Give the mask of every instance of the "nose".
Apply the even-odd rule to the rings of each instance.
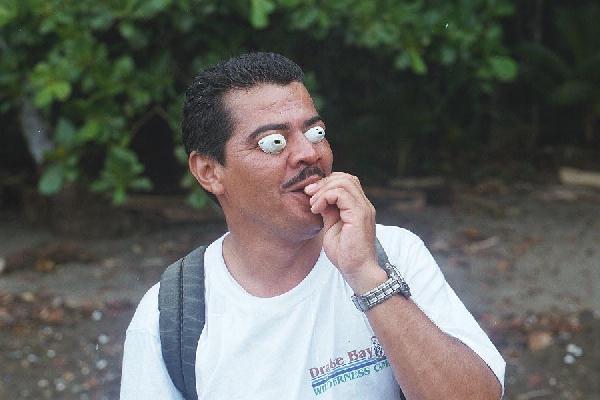
[[[319,143],[315,144],[310,142],[300,131],[288,139],[288,146],[290,150],[289,161],[292,167],[297,167],[303,165],[313,165],[322,157],[319,148]]]

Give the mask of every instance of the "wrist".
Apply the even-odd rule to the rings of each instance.
[[[376,287],[387,280],[388,276],[385,270],[380,267],[375,261],[366,265],[352,274],[346,274],[342,276],[355,294],[363,294]]]
[[[382,267],[385,271],[388,277],[388,279],[367,292],[359,294],[355,293],[352,297],[352,301],[359,311],[366,312],[373,308],[375,306],[385,301],[391,297],[397,294],[407,298],[411,297],[410,289],[397,267],[389,263],[389,261]]]

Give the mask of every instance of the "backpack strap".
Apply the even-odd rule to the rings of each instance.
[[[183,395],[185,399],[197,400],[195,370],[196,352],[198,341],[205,323],[204,253],[207,246],[200,246],[183,258],[170,265],[162,274],[159,290],[159,318],[160,336],[163,359],[172,382]]]
[[[385,266],[389,261],[389,260],[385,251],[378,238],[376,236],[375,241],[375,246],[378,262],[379,265],[386,271],[389,269]]]

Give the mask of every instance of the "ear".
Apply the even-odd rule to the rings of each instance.
[[[188,158],[188,164],[189,170],[203,188],[217,196],[224,192],[224,187],[221,180],[222,176],[222,165],[214,159],[205,155],[202,155],[192,150]]]

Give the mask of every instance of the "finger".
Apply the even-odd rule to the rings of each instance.
[[[320,183],[317,189],[311,188],[307,192],[307,194],[312,195],[311,204],[315,202],[322,194],[330,190],[341,188],[348,192],[353,197],[358,201],[368,201],[361,188],[348,176],[333,176],[335,177],[328,178],[327,181]]]
[[[345,179],[350,180],[356,182],[357,178],[345,173],[335,172],[313,184],[305,186],[305,193],[309,194],[313,194],[326,184],[326,183],[331,182],[338,181],[341,179]]]
[[[349,212],[357,217],[362,215],[374,219],[375,213],[375,209],[368,199],[355,193],[354,194],[347,190],[346,187],[337,187],[329,188],[325,187],[318,192],[318,193],[311,197],[309,201],[312,209],[320,211],[328,204],[334,204],[333,202],[335,199],[335,206],[339,208],[342,211]],[[338,197],[333,198],[331,193],[337,194]]]
[[[360,210],[360,203],[344,188],[337,187],[331,189],[325,190],[316,195],[315,200],[312,201],[311,210],[315,213],[321,213],[327,206],[332,205],[337,207],[340,211],[349,210]]]
[[[311,196],[316,194],[321,191],[327,190],[336,187],[343,187],[358,200],[362,200],[370,205],[370,202],[363,190],[357,177],[344,173],[337,172],[312,185],[307,186],[305,189],[305,193]]]
[[[333,225],[334,221],[325,221],[325,217],[324,212],[333,207],[337,209],[339,213],[335,214],[336,219],[335,222],[346,223],[358,226],[374,226],[376,219],[376,211],[372,204],[368,202],[357,201],[342,188],[335,188],[322,193],[316,202],[312,205],[311,210],[314,213],[320,213],[323,217],[324,221],[324,225]]]

